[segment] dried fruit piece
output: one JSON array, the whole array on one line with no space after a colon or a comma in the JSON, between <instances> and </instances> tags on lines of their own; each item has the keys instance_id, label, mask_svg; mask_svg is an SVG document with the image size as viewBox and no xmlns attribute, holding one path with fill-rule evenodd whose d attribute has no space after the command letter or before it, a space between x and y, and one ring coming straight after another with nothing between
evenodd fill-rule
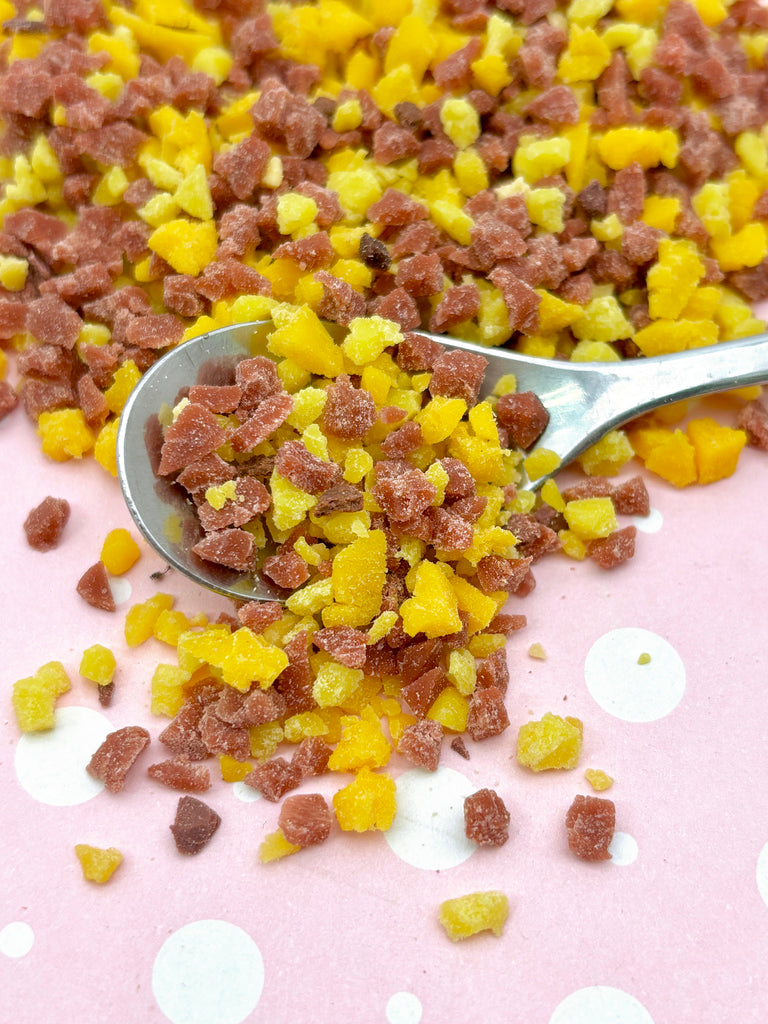
<instances>
[{"instance_id":1,"label":"dried fruit piece","mask_svg":"<svg viewBox=\"0 0 768 1024\"><path fill-rule=\"evenodd\" d=\"M102 781L109 792L118 793L124 788L127 775L137 759L150 742L150 736L147 730L138 726L127 726L110 733L91 758L86 770L92 777Z\"/></svg>"},{"instance_id":2,"label":"dried fruit piece","mask_svg":"<svg viewBox=\"0 0 768 1024\"><path fill-rule=\"evenodd\" d=\"M540 771L552 769L571 769L577 765L582 745L582 724L580 720L569 716L565 718L547 712L540 720L527 723L519 729L517 744L517 756L518 762L534 771Z\"/></svg>"},{"instance_id":3,"label":"dried fruit piece","mask_svg":"<svg viewBox=\"0 0 768 1024\"><path fill-rule=\"evenodd\" d=\"M201 792L207 790L211 784L210 773L207 767L198 763L194 763L183 757L178 757L148 766L147 773L151 778L170 788L187 792Z\"/></svg>"},{"instance_id":4,"label":"dried fruit piece","mask_svg":"<svg viewBox=\"0 0 768 1024\"><path fill-rule=\"evenodd\" d=\"M200 852L208 843L222 822L220 816L209 806L195 797L184 795L179 800L174 821L170 827L178 852L185 855L194 855Z\"/></svg>"},{"instance_id":5,"label":"dried fruit piece","mask_svg":"<svg viewBox=\"0 0 768 1024\"><path fill-rule=\"evenodd\" d=\"M611 859L609 847L613 837L615 826L615 806L612 800L590 796L577 795L568 809L565 820L569 849L581 859L593 861Z\"/></svg>"},{"instance_id":6,"label":"dried fruit piece","mask_svg":"<svg viewBox=\"0 0 768 1024\"><path fill-rule=\"evenodd\" d=\"M106 569L102 562L98 561L83 574L78 582L76 589L79 596L94 608L114 613L116 606L110 586Z\"/></svg>"},{"instance_id":7,"label":"dried fruit piece","mask_svg":"<svg viewBox=\"0 0 768 1024\"><path fill-rule=\"evenodd\" d=\"M70 506L66 499L55 498L48 495L40 504L30 511L24 523L24 529L29 546L38 551L48 551L58 546L70 515Z\"/></svg>"},{"instance_id":8,"label":"dried fruit piece","mask_svg":"<svg viewBox=\"0 0 768 1024\"><path fill-rule=\"evenodd\" d=\"M492 789L484 788L465 798L464 805L465 833L467 837L480 845L501 846L507 842L509 835L510 814L500 796Z\"/></svg>"},{"instance_id":9,"label":"dried fruit piece","mask_svg":"<svg viewBox=\"0 0 768 1024\"><path fill-rule=\"evenodd\" d=\"M86 880L102 884L106 883L123 861L123 856L119 850L113 847L104 849L85 844L76 844L74 849L81 866L83 876Z\"/></svg>"},{"instance_id":10,"label":"dried fruit piece","mask_svg":"<svg viewBox=\"0 0 768 1024\"><path fill-rule=\"evenodd\" d=\"M287 797L283 802L278 821L279 827L287 841L302 848L320 843L326 840L330 834L333 818L332 813L324 797L319 794L303 794Z\"/></svg>"},{"instance_id":11,"label":"dried fruit piece","mask_svg":"<svg viewBox=\"0 0 768 1024\"><path fill-rule=\"evenodd\" d=\"M472 893L444 901L440 906L439 919L449 938L454 941L459 941L470 937L480 932L488 930L492 931L497 937L501 935L509 912L509 904L507 896L498 890Z\"/></svg>"}]
</instances>

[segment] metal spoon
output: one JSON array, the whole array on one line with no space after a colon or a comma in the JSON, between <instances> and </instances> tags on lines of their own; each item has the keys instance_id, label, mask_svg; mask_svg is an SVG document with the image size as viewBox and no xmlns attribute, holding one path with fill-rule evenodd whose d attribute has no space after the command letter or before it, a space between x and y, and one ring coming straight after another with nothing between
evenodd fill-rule
<instances>
[{"instance_id":1,"label":"metal spoon","mask_svg":"<svg viewBox=\"0 0 768 1024\"><path fill-rule=\"evenodd\" d=\"M556 452L565 466L612 429L645 412L682 399L768 381L768 333L743 339L671 355L618 362L582 363L543 360L502 349L492 349L441 335L427 335L446 347L480 354L489 362L481 397L489 395L501 375L514 373L519 391L534 391L550 414L549 424L537 444ZM199 584L235 599L279 600L285 595L257 575L243 574L200 560L190 550L202 535L190 500L181 487L155 475L163 433L158 414L176 403L182 390L194 383L230 383L233 379L234 365L239 359L258 354L270 356L265 343L274 326L269 321L223 327L181 344L157 361L144 375L132 393L122 414L117 443L118 476L129 510L142 534L167 562ZM345 332L335 324L325 324L332 335L340 340ZM527 489L538 489L547 477L526 482Z\"/></svg>"}]
</instances>

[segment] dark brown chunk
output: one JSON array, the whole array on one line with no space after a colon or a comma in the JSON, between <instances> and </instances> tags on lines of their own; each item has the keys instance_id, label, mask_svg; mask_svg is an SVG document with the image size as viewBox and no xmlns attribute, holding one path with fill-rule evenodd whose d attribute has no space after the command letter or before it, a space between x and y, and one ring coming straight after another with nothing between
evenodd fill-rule
<instances>
[{"instance_id":1,"label":"dark brown chunk","mask_svg":"<svg viewBox=\"0 0 768 1024\"><path fill-rule=\"evenodd\" d=\"M185 855L193 855L199 853L208 843L220 825L222 818L210 807L193 796L182 796L179 800L174 822L170 827L178 852Z\"/></svg>"},{"instance_id":2,"label":"dark brown chunk","mask_svg":"<svg viewBox=\"0 0 768 1024\"><path fill-rule=\"evenodd\" d=\"M593 861L610 859L609 847L614 834L615 824L615 805L611 800L590 796L577 795L567 812L565 822L567 833L569 849L578 857L585 860Z\"/></svg>"},{"instance_id":3,"label":"dark brown chunk","mask_svg":"<svg viewBox=\"0 0 768 1024\"><path fill-rule=\"evenodd\" d=\"M359 251L360 257L365 265L373 269L385 271L389 269L391 262L391 257L388 249L385 243L379 239L373 237L367 233L363 233L360 240L359 247Z\"/></svg>"},{"instance_id":4,"label":"dark brown chunk","mask_svg":"<svg viewBox=\"0 0 768 1024\"><path fill-rule=\"evenodd\" d=\"M452 739L450 746L452 750L464 759L469 761L470 757L469 752L463 739L459 734Z\"/></svg>"},{"instance_id":5,"label":"dark brown chunk","mask_svg":"<svg viewBox=\"0 0 768 1024\"><path fill-rule=\"evenodd\" d=\"M484 788L465 798L464 805L465 833L468 838L480 845L501 847L506 843L509 837L510 814L501 798L493 789Z\"/></svg>"},{"instance_id":6,"label":"dark brown chunk","mask_svg":"<svg viewBox=\"0 0 768 1024\"><path fill-rule=\"evenodd\" d=\"M740 411L737 421L737 426L745 431L750 445L768 451L768 411L758 402L751 402Z\"/></svg>"},{"instance_id":7,"label":"dark brown chunk","mask_svg":"<svg viewBox=\"0 0 768 1024\"><path fill-rule=\"evenodd\" d=\"M353 485L346 482L341 482L331 487L321 495L313 511L316 516L323 516L339 512L353 512L362 510L364 502L362 492Z\"/></svg>"},{"instance_id":8,"label":"dark brown chunk","mask_svg":"<svg viewBox=\"0 0 768 1024\"><path fill-rule=\"evenodd\" d=\"M64 528L70 516L70 506L67 500L48 496L37 506L31 510L24 523L24 529L29 546L38 551L47 551L56 547L60 542Z\"/></svg>"},{"instance_id":9,"label":"dark brown chunk","mask_svg":"<svg viewBox=\"0 0 768 1024\"><path fill-rule=\"evenodd\" d=\"M126 776L138 757L150 743L150 736L147 730L138 726L127 726L110 733L93 755L86 769L92 777L103 782L107 790L113 793L118 793L124 788Z\"/></svg>"},{"instance_id":10,"label":"dark brown chunk","mask_svg":"<svg viewBox=\"0 0 768 1024\"><path fill-rule=\"evenodd\" d=\"M611 499L618 514L646 516L650 514L650 501L647 489L643 478L637 475L613 487L610 493Z\"/></svg>"}]
</instances>

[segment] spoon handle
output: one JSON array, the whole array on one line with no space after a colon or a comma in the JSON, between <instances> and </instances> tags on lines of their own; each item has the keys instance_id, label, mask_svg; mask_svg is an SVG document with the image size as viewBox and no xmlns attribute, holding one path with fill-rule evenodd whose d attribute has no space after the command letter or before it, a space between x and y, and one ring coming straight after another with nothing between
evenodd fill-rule
<instances>
[{"instance_id":1,"label":"spoon handle","mask_svg":"<svg viewBox=\"0 0 768 1024\"><path fill-rule=\"evenodd\" d=\"M560 364L561 380L558 387L548 393L545 404L550 414L550 423L538 443L557 452L563 464L568 463L593 445L609 431L652 409L681 400L768 381L768 332L742 339L674 354L612 363ZM543 478L528 484L534 490L543 482ZM547 393L546 382L542 380L541 394Z\"/></svg>"}]
</instances>

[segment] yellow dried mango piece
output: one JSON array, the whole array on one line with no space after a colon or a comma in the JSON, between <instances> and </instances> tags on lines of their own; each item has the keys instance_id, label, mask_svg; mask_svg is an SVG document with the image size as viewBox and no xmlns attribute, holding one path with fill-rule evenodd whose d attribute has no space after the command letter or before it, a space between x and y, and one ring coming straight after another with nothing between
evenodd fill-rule
<instances>
[{"instance_id":1,"label":"yellow dried mango piece","mask_svg":"<svg viewBox=\"0 0 768 1024\"><path fill-rule=\"evenodd\" d=\"M572 769L577 765L581 753L583 728L580 720L569 716L565 718L547 712L541 720L526 723L519 729L517 743L517 759L520 764L536 772L553 769Z\"/></svg>"},{"instance_id":2,"label":"yellow dried mango piece","mask_svg":"<svg viewBox=\"0 0 768 1024\"><path fill-rule=\"evenodd\" d=\"M119 850L113 847L103 849L85 844L76 844L75 852L82 868L83 876L86 880L102 884L106 883L123 861L123 856Z\"/></svg>"},{"instance_id":3,"label":"yellow dried mango piece","mask_svg":"<svg viewBox=\"0 0 768 1024\"><path fill-rule=\"evenodd\" d=\"M723 426L708 417L690 420L686 430L687 436L694 448L697 480L701 484L707 484L732 475L736 468L740 452L746 443L747 435L743 430Z\"/></svg>"},{"instance_id":4,"label":"yellow dried mango piece","mask_svg":"<svg viewBox=\"0 0 768 1024\"><path fill-rule=\"evenodd\" d=\"M394 819L397 807L395 781L385 773L378 774L363 766L352 782L333 795L333 804L337 819L342 830L361 832L376 830L386 831L391 825Z\"/></svg>"},{"instance_id":5,"label":"yellow dried mango piece","mask_svg":"<svg viewBox=\"0 0 768 1024\"><path fill-rule=\"evenodd\" d=\"M492 931L497 937L501 935L509 913L509 904L507 896L499 891L483 891L469 894L444 901L440 904L439 919L449 938L453 941L463 940L483 931Z\"/></svg>"},{"instance_id":6,"label":"yellow dried mango piece","mask_svg":"<svg viewBox=\"0 0 768 1024\"><path fill-rule=\"evenodd\" d=\"M103 543L100 558L108 572L112 575L122 575L133 566L140 556L140 549L128 530L123 528L116 528L108 533Z\"/></svg>"}]
</instances>

